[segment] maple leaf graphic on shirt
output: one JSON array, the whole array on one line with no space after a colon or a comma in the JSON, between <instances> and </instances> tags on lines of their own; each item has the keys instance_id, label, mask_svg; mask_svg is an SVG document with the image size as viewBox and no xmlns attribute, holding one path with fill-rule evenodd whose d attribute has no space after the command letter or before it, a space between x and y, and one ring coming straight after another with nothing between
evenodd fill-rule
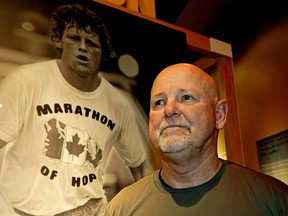
<instances>
[{"instance_id":1,"label":"maple leaf graphic on shirt","mask_svg":"<svg viewBox=\"0 0 288 216\"><path fill-rule=\"evenodd\" d=\"M44 124L44 127L46 132L45 147L44 146L45 151L45 155L52 158L59 159L61 158L61 154L63 146L63 143L65 138L65 134L64 129L65 131L65 125L55 119L52 119L50 120Z\"/></svg>"},{"instance_id":2,"label":"maple leaf graphic on shirt","mask_svg":"<svg viewBox=\"0 0 288 216\"><path fill-rule=\"evenodd\" d=\"M92 138L88 132L64 123L54 118L53 118L44 123L45 135L43 153L48 157L61 160L60 161L78 166L85 166L90 168L88 169L96 169L102 159L102 150L99 146L94 138Z\"/></svg>"},{"instance_id":3,"label":"maple leaf graphic on shirt","mask_svg":"<svg viewBox=\"0 0 288 216\"><path fill-rule=\"evenodd\" d=\"M66 147L67 151L68 149L69 154L79 157L80 154L84 152L84 150L85 146L80 144L79 143L80 139L78 134L77 134L72 137L72 142L67 142Z\"/></svg>"}]
</instances>

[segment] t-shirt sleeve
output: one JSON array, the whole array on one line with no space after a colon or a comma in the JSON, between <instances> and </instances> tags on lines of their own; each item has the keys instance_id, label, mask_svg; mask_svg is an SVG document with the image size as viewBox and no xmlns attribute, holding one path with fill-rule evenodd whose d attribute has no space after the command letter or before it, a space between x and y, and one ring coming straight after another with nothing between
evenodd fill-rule
<instances>
[{"instance_id":1,"label":"t-shirt sleeve","mask_svg":"<svg viewBox=\"0 0 288 216\"><path fill-rule=\"evenodd\" d=\"M124 160L127 166L136 167L142 164L146 159L146 153L145 148L147 148L149 142L148 133L147 134L148 128L148 123L144 120L145 118L135 103L132 98L126 98L127 100L125 111L125 116L123 120L123 123L120 134L120 140L116 140L115 148Z\"/></svg>"},{"instance_id":2,"label":"t-shirt sleeve","mask_svg":"<svg viewBox=\"0 0 288 216\"><path fill-rule=\"evenodd\" d=\"M3 141L8 142L10 141L18 135L21 129L23 121L24 115L23 117L23 112L25 104L24 96L25 92L21 80L16 77L14 73L9 75L0 83L0 137Z\"/></svg>"}]
</instances>

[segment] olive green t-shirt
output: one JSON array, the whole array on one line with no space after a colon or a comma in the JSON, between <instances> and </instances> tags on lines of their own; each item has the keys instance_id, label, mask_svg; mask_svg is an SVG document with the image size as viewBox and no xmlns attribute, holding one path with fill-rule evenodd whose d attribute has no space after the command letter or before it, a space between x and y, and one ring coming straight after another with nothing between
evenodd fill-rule
<instances>
[{"instance_id":1,"label":"olive green t-shirt","mask_svg":"<svg viewBox=\"0 0 288 216\"><path fill-rule=\"evenodd\" d=\"M171 188L161 180L159 174L161 170L156 171L152 174L125 188L115 196L108 205L106 213L107 216L167 216L171 215L180 216L206 216L210 215L217 216L229 215L236 216L266 216L271 215L275 216L279 215L284 216L288 216L288 186L282 182L274 178L240 166L227 161L223 161L223 165L219 171L212 179L205 183L198 186L184 189L179 189Z\"/></svg>"}]
</instances>

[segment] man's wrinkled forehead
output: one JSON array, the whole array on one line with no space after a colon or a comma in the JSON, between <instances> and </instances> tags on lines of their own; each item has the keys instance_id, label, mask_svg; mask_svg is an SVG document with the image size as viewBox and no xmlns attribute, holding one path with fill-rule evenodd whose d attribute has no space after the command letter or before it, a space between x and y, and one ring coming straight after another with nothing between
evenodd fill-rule
<instances>
[{"instance_id":1,"label":"man's wrinkled forehead","mask_svg":"<svg viewBox=\"0 0 288 216\"><path fill-rule=\"evenodd\" d=\"M177 89L194 89L203 90L204 92L203 93L207 91L215 90L214 87L215 87L213 79L207 74L203 71L196 67L185 64L180 64L178 65L169 67L160 72L156 78L153 84L151 91L151 96L164 89L172 88Z\"/></svg>"},{"instance_id":2,"label":"man's wrinkled forehead","mask_svg":"<svg viewBox=\"0 0 288 216\"><path fill-rule=\"evenodd\" d=\"M191 70L188 70L184 68L177 68L179 67L172 69L174 68L164 70L159 73L154 82L153 85L154 88L163 85L172 84L176 86L178 85L182 85L185 83L189 84L195 81L202 81L203 77L201 74L199 74Z\"/></svg>"},{"instance_id":3,"label":"man's wrinkled forehead","mask_svg":"<svg viewBox=\"0 0 288 216\"><path fill-rule=\"evenodd\" d=\"M69 23L68 25L67 23L65 30L67 31L71 31L69 30L75 31L79 33L83 31L87 33L88 34L94 34L98 35L94 32L93 33L92 27L88 25L84 26L80 26L76 24L78 23Z\"/></svg>"}]
</instances>

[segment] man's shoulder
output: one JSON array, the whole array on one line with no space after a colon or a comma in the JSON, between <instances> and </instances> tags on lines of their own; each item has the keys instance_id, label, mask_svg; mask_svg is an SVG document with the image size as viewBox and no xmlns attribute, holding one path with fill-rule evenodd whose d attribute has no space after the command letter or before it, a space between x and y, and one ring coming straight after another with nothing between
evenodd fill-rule
<instances>
[{"instance_id":1,"label":"man's shoulder","mask_svg":"<svg viewBox=\"0 0 288 216\"><path fill-rule=\"evenodd\" d=\"M12 70L8 72L6 79L10 81L7 82L10 82L12 80L16 80L27 83L32 82L36 79L36 77L42 76L42 74L50 74L46 72L53 70L54 69L56 65L57 67L56 61L51 60L45 61L44 61L26 64L21 65Z\"/></svg>"},{"instance_id":2,"label":"man's shoulder","mask_svg":"<svg viewBox=\"0 0 288 216\"><path fill-rule=\"evenodd\" d=\"M15 69L12 73L24 73L28 75L27 73L31 73L43 70L47 71L49 67L57 65L56 64L56 60L45 60L47 61L42 61L30 63L21 65Z\"/></svg>"},{"instance_id":3,"label":"man's shoulder","mask_svg":"<svg viewBox=\"0 0 288 216\"><path fill-rule=\"evenodd\" d=\"M147 192L147 188L149 191L149 188L153 185L154 185L153 181L154 175L155 175L157 171L154 171L154 172L148 175L143 177L143 178L132 184L127 186L120 191L117 195L122 196L126 196L128 195L132 197L133 196L139 197L139 193L143 192L145 189Z\"/></svg>"},{"instance_id":4,"label":"man's shoulder","mask_svg":"<svg viewBox=\"0 0 288 216\"><path fill-rule=\"evenodd\" d=\"M155 174L155 170L153 173L146 176L134 183L122 189L119 193L115 195L111 201L109 203L107 208L108 212L120 212L125 211L130 208L134 206L135 203L140 201L140 199L142 199L148 194L153 194L153 177Z\"/></svg>"},{"instance_id":5,"label":"man's shoulder","mask_svg":"<svg viewBox=\"0 0 288 216\"><path fill-rule=\"evenodd\" d=\"M276 178L257 171L234 163L229 161L227 161L227 168L226 166L227 171L226 171L229 175L234 177L240 180L254 185L258 185L260 187L264 186L271 187L288 192L288 186L283 182Z\"/></svg>"},{"instance_id":6,"label":"man's shoulder","mask_svg":"<svg viewBox=\"0 0 288 216\"><path fill-rule=\"evenodd\" d=\"M127 112L127 110L131 110L132 108L130 107L135 107L135 99L132 93L122 89L118 87L113 85L104 77L103 78L100 74L101 78L101 85L98 90L99 91L106 95L106 101L108 102L112 101L119 106L118 108L124 112Z\"/></svg>"}]
</instances>

